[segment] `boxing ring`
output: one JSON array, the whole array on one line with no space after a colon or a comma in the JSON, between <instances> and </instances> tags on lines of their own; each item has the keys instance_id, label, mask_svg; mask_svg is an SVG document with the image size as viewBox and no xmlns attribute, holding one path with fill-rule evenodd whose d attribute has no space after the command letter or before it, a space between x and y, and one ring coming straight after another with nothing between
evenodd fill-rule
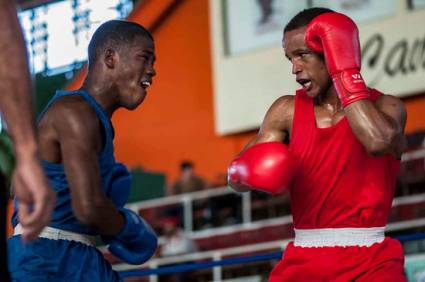
<instances>
[{"instance_id":1,"label":"boxing ring","mask_svg":"<svg viewBox=\"0 0 425 282\"><path fill-rule=\"evenodd\" d=\"M211 270L212 280L216 282L223 281L223 268L227 266L235 266L249 263L264 262L276 262L281 259L283 253L288 243L293 240L292 236L283 236L270 241L215 249L167 257L156 257L142 265L114 264L113 268L124 278L143 277L151 282L159 281L161 275L192 272L200 270ZM144 211L150 211L156 208L160 209L177 203L182 206L183 229L193 239L197 240L234 234L231 232L262 232L263 228L275 229L283 226L292 229L292 218L290 214L258 221L254 220L252 212L255 208L252 193L239 194L241 205L241 223L209 230L195 230L194 221L194 213L196 213L196 201L218 197L225 197L234 193L226 187L222 187L209 190L190 193L128 204L127 207L144 215ZM394 218L386 227L387 236L397 239L404 244L420 244L425 250L425 213L423 212L425 204L425 193L394 197L392 207ZM403 162L424 159L425 149L421 149L403 154ZM417 257L423 258L423 270L425 275L425 255L421 254L406 255L406 262L410 260L417 260ZM409 281L419 281L411 279L408 274Z\"/></svg>"},{"instance_id":2,"label":"boxing ring","mask_svg":"<svg viewBox=\"0 0 425 282\"><path fill-rule=\"evenodd\" d=\"M213 268L213 281L218 282L222 280L221 266L235 265L262 261L279 260L281 259L283 252L279 251L277 252L269 252L258 255L239 256L233 258L221 259L217 252L212 254L214 259L206 261L191 263L184 263L172 266L167 266L153 267L155 263L150 263L151 267L135 270L119 271L121 278L150 276L149 281L157 281L158 275L171 274ZM413 241L425 239L425 232L394 237L392 237L403 243ZM276 244L283 243L285 247L290 240L286 240L282 242L277 242L255 245L253 247L252 251L274 246ZM206 253L197 256L189 255L179 259L181 261L196 257L199 259L210 256L211 254ZM163 260L163 263L173 263L173 260ZM237 248L234 248L233 252L237 251ZM231 254L232 250L226 253Z\"/></svg>"}]
</instances>

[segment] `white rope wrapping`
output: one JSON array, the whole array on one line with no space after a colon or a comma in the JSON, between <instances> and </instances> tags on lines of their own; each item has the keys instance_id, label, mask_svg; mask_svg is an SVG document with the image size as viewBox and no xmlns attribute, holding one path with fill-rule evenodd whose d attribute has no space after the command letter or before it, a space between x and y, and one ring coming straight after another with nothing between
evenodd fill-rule
<instances>
[{"instance_id":1,"label":"white rope wrapping","mask_svg":"<svg viewBox=\"0 0 425 282\"><path fill-rule=\"evenodd\" d=\"M74 241L82 243L86 245L95 247L96 243L96 237L94 236L83 234L73 232L59 229L47 226L42 231L39 235L38 237L43 238L45 238L55 240L63 240ZM14 235L19 235L23 233L22 227L19 223L14 229Z\"/></svg>"},{"instance_id":2,"label":"white rope wrapping","mask_svg":"<svg viewBox=\"0 0 425 282\"><path fill-rule=\"evenodd\" d=\"M310 229L294 229L295 235L294 246L307 247L329 247L340 246L344 247L349 246L366 246L368 247L375 243L379 243L383 241L385 237L384 230L385 232L385 227L374 227L370 228L332 228Z\"/></svg>"}]
</instances>

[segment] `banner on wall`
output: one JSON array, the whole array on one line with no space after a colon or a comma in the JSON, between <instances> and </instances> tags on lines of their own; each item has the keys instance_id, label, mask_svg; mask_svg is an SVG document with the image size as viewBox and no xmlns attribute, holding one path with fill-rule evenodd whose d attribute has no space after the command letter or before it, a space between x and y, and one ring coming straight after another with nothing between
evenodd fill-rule
<instances>
[{"instance_id":1,"label":"banner on wall","mask_svg":"<svg viewBox=\"0 0 425 282\"><path fill-rule=\"evenodd\" d=\"M226 51L226 55L235 55L241 53L258 49L264 47L268 47L281 41L282 35L282 26L286 25L289 20L297 13L307 7L307 0L301 0L294 1L290 0L223 0L223 16Z\"/></svg>"},{"instance_id":2,"label":"banner on wall","mask_svg":"<svg viewBox=\"0 0 425 282\"><path fill-rule=\"evenodd\" d=\"M218 134L236 133L248 130L257 129L260 125L268 108L279 96L292 94L301 86L296 84L294 76L291 72L291 64L285 59L281 44L282 37L281 30L276 36L274 45L260 48L264 42L255 38L248 40L243 44L243 40L239 38L239 43L245 46L248 41L257 43L244 50L235 48L230 54L225 50L231 35L224 32L230 28L223 19L226 8L219 5L228 3L224 1L210 1L212 14L211 18L213 53L215 120L216 130ZM380 9L371 9L380 6L384 1L360 0L344 1L313 1L327 6L337 11L347 13L354 18L362 16L357 19L362 49L362 74L369 87L376 88L385 93L401 97L417 94L425 91L425 17L425 9L420 8L424 0L411 0L412 8L401 4L401 0L394 0L386 1L387 7ZM260 1L250 0L252 5ZM239 1L231 1L235 6ZM301 0L302 6L306 4Z\"/></svg>"},{"instance_id":3,"label":"banner on wall","mask_svg":"<svg viewBox=\"0 0 425 282\"><path fill-rule=\"evenodd\" d=\"M311 7L326 7L343 13L348 15L358 23L394 15L396 10L395 5L395 0L342 0L338 1L320 0L309 1L305 0L294 1L288 0L223 0L223 23L225 38L225 50L227 55L236 55L244 52L257 50L280 42L282 38L282 28L288 23L291 18L304 9ZM416 7L422 5L423 0L413 0L412 5Z\"/></svg>"},{"instance_id":4,"label":"banner on wall","mask_svg":"<svg viewBox=\"0 0 425 282\"><path fill-rule=\"evenodd\" d=\"M313 7L325 7L342 13L347 15L351 18L357 23L361 23L366 22L372 20L376 20L383 17L394 16L396 9L396 0L388 0L384 1L380 0L341 0L337 1L321 0L312 0Z\"/></svg>"},{"instance_id":5,"label":"banner on wall","mask_svg":"<svg viewBox=\"0 0 425 282\"><path fill-rule=\"evenodd\" d=\"M360 34L363 34L361 42L362 50L362 73L370 87L380 88L385 92L401 97L420 92L425 91L425 32L417 26L425 24L425 20L418 18L415 22L407 25L402 23L398 24L389 25L382 29L377 28L372 30L364 27L360 27Z\"/></svg>"}]
</instances>

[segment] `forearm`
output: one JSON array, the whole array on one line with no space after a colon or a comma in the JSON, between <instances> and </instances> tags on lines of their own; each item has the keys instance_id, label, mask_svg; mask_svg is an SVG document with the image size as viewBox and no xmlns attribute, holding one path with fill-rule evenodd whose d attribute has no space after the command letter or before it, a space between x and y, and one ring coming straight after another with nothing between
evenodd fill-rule
<instances>
[{"instance_id":1,"label":"forearm","mask_svg":"<svg viewBox=\"0 0 425 282\"><path fill-rule=\"evenodd\" d=\"M379 111L371 101L364 99L351 104L344 109L347 118L354 133L357 138L365 147L370 154L384 154L392 151L394 141L401 132L396 123L386 116L383 112Z\"/></svg>"},{"instance_id":2,"label":"forearm","mask_svg":"<svg viewBox=\"0 0 425 282\"><path fill-rule=\"evenodd\" d=\"M36 151L36 145L35 130L33 122L33 111L31 101L31 92L30 77L28 69L26 49L21 30L17 17L14 5L14 1L8 1L4 0L0 2L0 48L3 52L0 52L0 81L0 92L2 96L0 100L0 109L8 126L8 130L14 142L18 157L21 155L33 155Z\"/></svg>"},{"instance_id":3,"label":"forearm","mask_svg":"<svg viewBox=\"0 0 425 282\"><path fill-rule=\"evenodd\" d=\"M119 212L111 200L102 195L103 196L95 196L97 200L89 204L87 204L86 208L78 207L73 208L76 212L77 217L83 224L91 227L97 230L99 234L106 235L116 235L124 228L125 222L123 215ZM80 212L76 210L80 209Z\"/></svg>"}]
</instances>

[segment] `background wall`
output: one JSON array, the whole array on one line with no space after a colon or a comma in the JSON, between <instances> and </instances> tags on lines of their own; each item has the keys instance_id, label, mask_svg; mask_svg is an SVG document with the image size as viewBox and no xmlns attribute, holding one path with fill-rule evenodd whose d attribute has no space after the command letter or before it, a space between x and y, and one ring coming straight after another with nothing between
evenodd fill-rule
<instances>
[{"instance_id":1,"label":"background wall","mask_svg":"<svg viewBox=\"0 0 425 282\"><path fill-rule=\"evenodd\" d=\"M210 16L212 35L215 103L215 119L217 132L224 134L234 133L258 127L266 110L275 99L282 95L292 95L299 86L295 82L290 63L284 56L282 45L282 27L277 34L273 29L267 33L274 33L275 43L260 47L263 34L249 30L251 26L258 24L258 18L241 16L231 12L235 1L226 1L210 1ZM425 90L425 35L421 27L425 26L425 9L409 9L407 0L388 0L382 1L315 1L335 10L347 13L355 19L358 24L363 54L362 59L362 74L369 86L377 88L386 93L401 97L405 97ZM302 10L307 2L303 1L274 0L274 11L280 17L288 17L284 24L278 23L283 27L293 15L294 2L300 7L298 11ZM252 50L229 55L226 46L233 40L244 41L246 45L258 41L258 46ZM236 32L232 31L232 23L242 21L245 28L241 28ZM241 34L251 32L251 40L246 40ZM357 3L357 7L345 8L348 2ZM259 5L254 5L251 9L259 10ZM246 13L242 4L240 14Z\"/></svg>"},{"instance_id":2,"label":"background wall","mask_svg":"<svg viewBox=\"0 0 425 282\"><path fill-rule=\"evenodd\" d=\"M165 172L169 182L175 179L178 173L179 162L183 159L189 159L195 162L197 172L212 182L224 181L227 166L233 157L239 152L246 142L254 136L257 126L253 130L225 136L216 133L214 120L216 116L214 108L214 95L217 91L213 78L219 78L213 72L212 64L213 60L210 4L208 0L181 0L154 31L156 45L157 59L156 65L157 75L145 101L138 109L132 112L118 111L113 118L116 134L115 141L117 158L132 167L141 166L147 170ZM407 132L421 129L425 129L425 95L418 93L404 99L408 112ZM157 0L145 0L143 5L137 6L130 18L145 25L154 21L155 15L173 1ZM276 95L286 88L270 85L265 82L258 84L258 89L266 89ZM290 71L281 57L281 50L275 49L276 56L269 59L269 61L278 60L279 67L283 72ZM233 117L239 121L249 120L252 114L249 110ZM228 108L240 106L240 99L228 104ZM264 112L255 117L255 125L261 122ZM263 103L263 99L258 96L249 103ZM243 66L232 71L243 73ZM81 77L71 87L77 87ZM273 99L264 104L269 105ZM226 95L233 94L226 91Z\"/></svg>"}]
</instances>

